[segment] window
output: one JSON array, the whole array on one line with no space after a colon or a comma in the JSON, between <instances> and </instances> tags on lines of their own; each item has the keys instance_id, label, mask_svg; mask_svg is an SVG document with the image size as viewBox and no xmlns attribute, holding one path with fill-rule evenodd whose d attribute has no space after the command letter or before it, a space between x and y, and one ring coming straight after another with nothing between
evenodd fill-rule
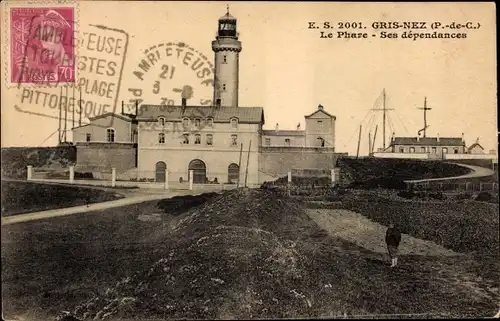
<instances>
[{"instance_id":1,"label":"window","mask_svg":"<svg viewBox=\"0 0 500 321\"><path fill-rule=\"evenodd\" d=\"M183 134L183 139L184 137L183 144L189 144L189 134Z\"/></svg>"},{"instance_id":2,"label":"window","mask_svg":"<svg viewBox=\"0 0 500 321\"><path fill-rule=\"evenodd\" d=\"M410 147L409 149L409 153L415 153L415 147Z\"/></svg>"},{"instance_id":3,"label":"window","mask_svg":"<svg viewBox=\"0 0 500 321\"><path fill-rule=\"evenodd\" d=\"M196 134L195 137L195 144L201 144L201 136L200 134Z\"/></svg>"},{"instance_id":4,"label":"window","mask_svg":"<svg viewBox=\"0 0 500 321\"><path fill-rule=\"evenodd\" d=\"M435 154L436 154L437 150L437 148L436 147L432 147L432 153Z\"/></svg>"},{"instance_id":5,"label":"window","mask_svg":"<svg viewBox=\"0 0 500 321\"><path fill-rule=\"evenodd\" d=\"M198 128L200 127L201 120L199 119L195 119L195 127Z\"/></svg>"},{"instance_id":6,"label":"window","mask_svg":"<svg viewBox=\"0 0 500 321\"><path fill-rule=\"evenodd\" d=\"M183 121L183 126L184 128L188 128L189 126L189 120L188 118L184 118Z\"/></svg>"},{"instance_id":7,"label":"window","mask_svg":"<svg viewBox=\"0 0 500 321\"><path fill-rule=\"evenodd\" d=\"M270 146L271 142L271 139L269 138L265 138L265 144L266 146Z\"/></svg>"},{"instance_id":8,"label":"window","mask_svg":"<svg viewBox=\"0 0 500 321\"><path fill-rule=\"evenodd\" d=\"M231 124L232 128L237 128L238 126L238 120L234 118L232 119L231 120Z\"/></svg>"},{"instance_id":9,"label":"window","mask_svg":"<svg viewBox=\"0 0 500 321\"><path fill-rule=\"evenodd\" d=\"M158 121L160 125L160 126L164 126L165 124L165 118L161 117L160 118L159 116Z\"/></svg>"},{"instance_id":10,"label":"window","mask_svg":"<svg viewBox=\"0 0 500 321\"><path fill-rule=\"evenodd\" d=\"M317 122L317 126L318 130L322 130L323 128L323 121L319 120Z\"/></svg>"},{"instance_id":11,"label":"window","mask_svg":"<svg viewBox=\"0 0 500 321\"><path fill-rule=\"evenodd\" d=\"M426 148L425 147L421 147L420 151L421 149L421 153L426 153Z\"/></svg>"},{"instance_id":12,"label":"window","mask_svg":"<svg viewBox=\"0 0 500 321\"><path fill-rule=\"evenodd\" d=\"M404 153L404 148L402 147L399 149L400 153Z\"/></svg>"},{"instance_id":13,"label":"window","mask_svg":"<svg viewBox=\"0 0 500 321\"><path fill-rule=\"evenodd\" d=\"M237 146L237 135L231 135L231 146Z\"/></svg>"},{"instance_id":14,"label":"window","mask_svg":"<svg viewBox=\"0 0 500 321\"><path fill-rule=\"evenodd\" d=\"M92 134L88 133L86 135L86 141L89 142L91 141L91 135Z\"/></svg>"},{"instance_id":15,"label":"window","mask_svg":"<svg viewBox=\"0 0 500 321\"><path fill-rule=\"evenodd\" d=\"M454 154L458 154L459 150L458 148L454 148Z\"/></svg>"},{"instance_id":16,"label":"window","mask_svg":"<svg viewBox=\"0 0 500 321\"><path fill-rule=\"evenodd\" d=\"M164 144L165 142L165 134L163 133L159 133L158 136L158 140L159 144Z\"/></svg>"},{"instance_id":17,"label":"window","mask_svg":"<svg viewBox=\"0 0 500 321\"><path fill-rule=\"evenodd\" d=\"M212 126L213 128L213 119L212 118L208 118L207 121L207 126L211 128Z\"/></svg>"},{"instance_id":18,"label":"window","mask_svg":"<svg viewBox=\"0 0 500 321\"><path fill-rule=\"evenodd\" d=\"M227 57L225 54L223 57L223 63L227 63Z\"/></svg>"},{"instance_id":19,"label":"window","mask_svg":"<svg viewBox=\"0 0 500 321\"><path fill-rule=\"evenodd\" d=\"M210 146L213 145L213 136L210 134L209 133L206 137L206 144Z\"/></svg>"},{"instance_id":20,"label":"window","mask_svg":"<svg viewBox=\"0 0 500 321\"><path fill-rule=\"evenodd\" d=\"M237 164L233 163L228 166L228 182L233 183L237 183L238 180L240 175L239 174L240 172L239 167Z\"/></svg>"},{"instance_id":21,"label":"window","mask_svg":"<svg viewBox=\"0 0 500 321\"><path fill-rule=\"evenodd\" d=\"M447 147L443 147L442 149L442 153L444 154L448 153L448 148Z\"/></svg>"},{"instance_id":22,"label":"window","mask_svg":"<svg viewBox=\"0 0 500 321\"><path fill-rule=\"evenodd\" d=\"M290 146L290 139L285 139L285 145Z\"/></svg>"},{"instance_id":23,"label":"window","mask_svg":"<svg viewBox=\"0 0 500 321\"><path fill-rule=\"evenodd\" d=\"M111 128L107 129L107 142L115 142L115 130Z\"/></svg>"},{"instance_id":24,"label":"window","mask_svg":"<svg viewBox=\"0 0 500 321\"><path fill-rule=\"evenodd\" d=\"M225 91L226 91L226 84L223 84L222 86L222 90Z\"/></svg>"}]
</instances>

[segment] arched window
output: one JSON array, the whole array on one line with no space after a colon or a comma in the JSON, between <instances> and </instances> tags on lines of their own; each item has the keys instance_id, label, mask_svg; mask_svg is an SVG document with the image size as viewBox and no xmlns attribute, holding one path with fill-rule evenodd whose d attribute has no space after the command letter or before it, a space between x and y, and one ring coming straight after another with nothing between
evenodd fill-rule
<instances>
[{"instance_id":1,"label":"arched window","mask_svg":"<svg viewBox=\"0 0 500 321\"><path fill-rule=\"evenodd\" d=\"M212 126L213 128L213 118L209 117L206 121L207 121L207 126L211 128Z\"/></svg>"},{"instance_id":2,"label":"arched window","mask_svg":"<svg viewBox=\"0 0 500 321\"><path fill-rule=\"evenodd\" d=\"M182 123L184 128L188 128L189 126L189 119L187 118L183 118L183 123Z\"/></svg>"},{"instance_id":3,"label":"arched window","mask_svg":"<svg viewBox=\"0 0 500 321\"><path fill-rule=\"evenodd\" d=\"M159 133L158 136L158 141L160 144L164 144L165 142L165 134L163 133Z\"/></svg>"},{"instance_id":4,"label":"arched window","mask_svg":"<svg viewBox=\"0 0 500 321\"><path fill-rule=\"evenodd\" d=\"M228 166L228 181L231 183L237 183L240 173L239 167L237 164L233 163Z\"/></svg>"},{"instance_id":5,"label":"arched window","mask_svg":"<svg viewBox=\"0 0 500 321\"><path fill-rule=\"evenodd\" d=\"M158 121L160 125L160 126L164 126L165 124L165 119L164 117L160 117L159 116Z\"/></svg>"},{"instance_id":6,"label":"arched window","mask_svg":"<svg viewBox=\"0 0 500 321\"><path fill-rule=\"evenodd\" d=\"M447 147L443 147L442 149L442 153L444 154L448 153L448 148Z\"/></svg>"},{"instance_id":7,"label":"arched window","mask_svg":"<svg viewBox=\"0 0 500 321\"><path fill-rule=\"evenodd\" d=\"M410 153L415 153L415 147L410 147L409 150Z\"/></svg>"},{"instance_id":8,"label":"arched window","mask_svg":"<svg viewBox=\"0 0 500 321\"><path fill-rule=\"evenodd\" d=\"M195 119L195 127L198 129L200 127L201 121L200 119Z\"/></svg>"},{"instance_id":9,"label":"arched window","mask_svg":"<svg viewBox=\"0 0 500 321\"><path fill-rule=\"evenodd\" d=\"M210 145L209 146L213 145L213 135L211 134L207 134L206 139L206 145Z\"/></svg>"},{"instance_id":10,"label":"arched window","mask_svg":"<svg viewBox=\"0 0 500 321\"><path fill-rule=\"evenodd\" d=\"M201 144L201 135L199 134L195 134L195 142L193 143L197 144Z\"/></svg>"},{"instance_id":11,"label":"arched window","mask_svg":"<svg viewBox=\"0 0 500 321\"><path fill-rule=\"evenodd\" d=\"M115 142L115 129L111 128L108 128L106 132L107 132L107 142Z\"/></svg>"},{"instance_id":12,"label":"arched window","mask_svg":"<svg viewBox=\"0 0 500 321\"><path fill-rule=\"evenodd\" d=\"M237 128L238 126L238 119L234 118L231 119L231 124L232 128Z\"/></svg>"}]
</instances>

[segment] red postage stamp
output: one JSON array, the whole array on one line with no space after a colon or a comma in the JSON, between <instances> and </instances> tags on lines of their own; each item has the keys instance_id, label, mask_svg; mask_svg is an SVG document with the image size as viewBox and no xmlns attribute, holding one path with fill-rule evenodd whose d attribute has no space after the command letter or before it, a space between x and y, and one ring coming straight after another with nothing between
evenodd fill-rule
<instances>
[{"instance_id":1,"label":"red postage stamp","mask_svg":"<svg viewBox=\"0 0 500 321\"><path fill-rule=\"evenodd\" d=\"M42 85L69 84L74 83L76 78L76 55L75 51L76 45L75 11L75 7L60 7L55 5L51 7L26 7L10 8L10 69L10 82L23 85L30 84Z\"/></svg>"}]
</instances>

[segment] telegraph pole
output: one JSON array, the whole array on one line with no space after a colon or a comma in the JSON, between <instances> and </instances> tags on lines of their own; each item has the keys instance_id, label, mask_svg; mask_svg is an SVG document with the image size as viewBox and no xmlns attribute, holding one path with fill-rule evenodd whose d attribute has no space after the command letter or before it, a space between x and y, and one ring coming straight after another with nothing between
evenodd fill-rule
<instances>
[{"instance_id":1,"label":"telegraph pole","mask_svg":"<svg viewBox=\"0 0 500 321\"><path fill-rule=\"evenodd\" d=\"M390 109L386 108L386 92L384 87L383 92L383 107L381 108L375 108L371 110L378 111L382 111L383 113L383 149L385 152L386 146L386 115L387 111L392 110L394 109Z\"/></svg>"},{"instance_id":2,"label":"telegraph pole","mask_svg":"<svg viewBox=\"0 0 500 321\"><path fill-rule=\"evenodd\" d=\"M418 107L417 109L423 110L424 114L424 124L423 133L423 137L426 137L426 130L428 126L427 125L426 115L428 110L432 110L432 109L427 107L427 101L425 96L424 101L424 107Z\"/></svg>"}]
</instances>

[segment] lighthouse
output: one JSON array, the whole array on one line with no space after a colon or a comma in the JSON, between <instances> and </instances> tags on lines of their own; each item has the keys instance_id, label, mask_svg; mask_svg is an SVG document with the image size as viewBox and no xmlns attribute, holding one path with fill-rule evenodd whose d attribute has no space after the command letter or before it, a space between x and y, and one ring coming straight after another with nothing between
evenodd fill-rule
<instances>
[{"instance_id":1,"label":"lighthouse","mask_svg":"<svg viewBox=\"0 0 500 321\"><path fill-rule=\"evenodd\" d=\"M239 67L239 54L242 49L241 43L238 39L237 24L237 19L229 14L229 8L228 6L227 13L218 20L218 28L216 40L212 41L212 46L215 56L214 62L215 66L214 81L214 101L217 106L228 107L238 107Z\"/></svg>"}]
</instances>

